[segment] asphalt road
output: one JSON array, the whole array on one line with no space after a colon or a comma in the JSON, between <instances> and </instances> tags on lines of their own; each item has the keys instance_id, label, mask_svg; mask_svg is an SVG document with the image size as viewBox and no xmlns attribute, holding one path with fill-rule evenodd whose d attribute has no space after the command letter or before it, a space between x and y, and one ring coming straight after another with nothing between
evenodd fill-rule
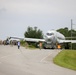
<instances>
[{"instance_id":1,"label":"asphalt road","mask_svg":"<svg viewBox=\"0 0 76 75\"><path fill-rule=\"evenodd\" d=\"M60 50L50 50L48 49L44 50L46 49L38 50L40 49L34 50L32 50L26 49L22 47L19 49L17 49L17 46L12 46L14 47L10 46L6 46L0 45L0 75L76 75L76 71L75 71L61 67L54 64L52 60L53 60L53 58L56 54L60 52Z\"/></svg>"}]
</instances>

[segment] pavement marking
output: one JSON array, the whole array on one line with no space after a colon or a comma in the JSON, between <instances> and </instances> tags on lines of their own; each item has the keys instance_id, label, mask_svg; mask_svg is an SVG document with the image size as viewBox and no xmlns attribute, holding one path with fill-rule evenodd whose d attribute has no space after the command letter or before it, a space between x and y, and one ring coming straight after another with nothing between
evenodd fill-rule
<instances>
[{"instance_id":1,"label":"pavement marking","mask_svg":"<svg viewBox=\"0 0 76 75\"><path fill-rule=\"evenodd\" d=\"M43 58L42 58L40 62L43 62L46 58L52 54L51 52L50 54Z\"/></svg>"}]
</instances>

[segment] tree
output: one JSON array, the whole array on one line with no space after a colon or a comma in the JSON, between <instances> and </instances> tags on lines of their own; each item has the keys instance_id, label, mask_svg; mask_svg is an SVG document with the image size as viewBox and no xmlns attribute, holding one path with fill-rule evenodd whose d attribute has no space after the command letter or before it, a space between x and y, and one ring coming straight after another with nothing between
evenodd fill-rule
<instances>
[{"instance_id":1,"label":"tree","mask_svg":"<svg viewBox=\"0 0 76 75\"><path fill-rule=\"evenodd\" d=\"M36 28L38 27L31 28L33 27L28 27L26 32L24 34L25 37L29 38L33 38L42 39L43 38L43 34L41 30L39 29Z\"/></svg>"},{"instance_id":2,"label":"tree","mask_svg":"<svg viewBox=\"0 0 76 75\"><path fill-rule=\"evenodd\" d=\"M25 30L24 36L28 38L34 38L39 39L43 39L43 34L41 30L39 29L37 29L37 27L32 28L34 27L29 27L28 27L26 32ZM29 40L28 44L32 47L37 47L37 43L33 42L30 42Z\"/></svg>"}]
</instances>

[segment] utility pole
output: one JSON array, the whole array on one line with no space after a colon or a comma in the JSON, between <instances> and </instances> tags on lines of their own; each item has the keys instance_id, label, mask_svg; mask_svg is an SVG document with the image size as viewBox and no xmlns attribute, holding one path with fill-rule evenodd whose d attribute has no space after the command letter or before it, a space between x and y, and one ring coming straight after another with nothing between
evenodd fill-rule
<instances>
[{"instance_id":1,"label":"utility pole","mask_svg":"<svg viewBox=\"0 0 76 75\"><path fill-rule=\"evenodd\" d=\"M72 40L72 30L73 26L72 28L73 23L72 22L72 18L71 21L71 42ZM71 43L71 51L72 49L72 41Z\"/></svg>"}]
</instances>

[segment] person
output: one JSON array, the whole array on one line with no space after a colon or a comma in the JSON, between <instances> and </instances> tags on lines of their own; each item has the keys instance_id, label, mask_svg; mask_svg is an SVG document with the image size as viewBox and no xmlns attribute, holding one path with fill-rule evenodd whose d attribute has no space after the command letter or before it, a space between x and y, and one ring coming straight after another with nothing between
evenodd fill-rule
<instances>
[{"instance_id":1,"label":"person","mask_svg":"<svg viewBox=\"0 0 76 75\"><path fill-rule=\"evenodd\" d=\"M59 43L58 45L58 49L61 49L61 45Z\"/></svg>"},{"instance_id":2,"label":"person","mask_svg":"<svg viewBox=\"0 0 76 75\"><path fill-rule=\"evenodd\" d=\"M18 46L18 50L20 47L20 41L18 41L18 45L17 43Z\"/></svg>"},{"instance_id":3,"label":"person","mask_svg":"<svg viewBox=\"0 0 76 75\"><path fill-rule=\"evenodd\" d=\"M10 43L11 46L13 46L13 40L11 40Z\"/></svg>"},{"instance_id":4,"label":"person","mask_svg":"<svg viewBox=\"0 0 76 75\"><path fill-rule=\"evenodd\" d=\"M42 47L42 42L39 43L40 51Z\"/></svg>"},{"instance_id":5,"label":"person","mask_svg":"<svg viewBox=\"0 0 76 75\"><path fill-rule=\"evenodd\" d=\"M28 43L27 42L25 44L27 50L28 46Z\"/></svg>"}]
</instances>

